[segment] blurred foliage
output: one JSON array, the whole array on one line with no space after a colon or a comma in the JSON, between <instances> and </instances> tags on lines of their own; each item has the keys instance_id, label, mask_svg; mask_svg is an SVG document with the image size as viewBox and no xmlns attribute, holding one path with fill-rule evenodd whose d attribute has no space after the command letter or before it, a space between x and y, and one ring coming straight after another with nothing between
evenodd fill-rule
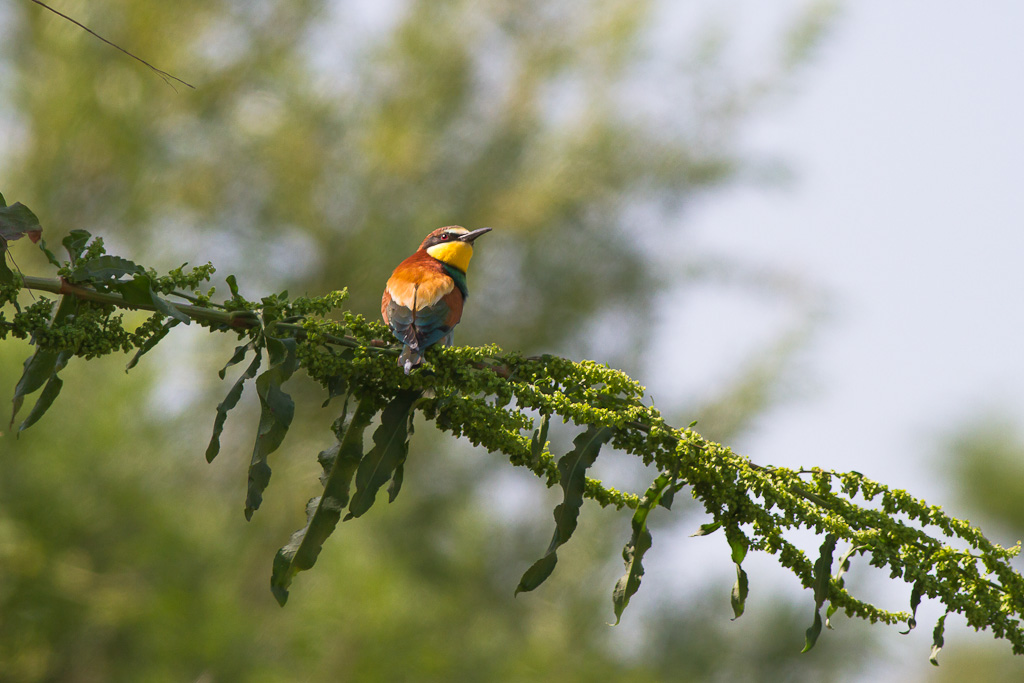
<instances>
[{"instance_id":1,"label":"blurred foliage","mask_svg":"<svg viewBox=\"0 0 1024 683\"><path fill-rule=\"evenodd\" d=\"M996 410L984 415L963 421L948 438L944 465L939 469L948 473L949 481L955 484L952 491L968 514L976 514L991 528L1000 529L1006 539L1024 539L1024 431L1018 421ZM982 680L997 683L1010 683L1024 679L1024 661L985 640L974 638L947 650L940 671L928 680L943 681Z\"/></svg>"},{"instance_id":2,"label":"blurred foliage","mask_svg":"<svg viewBox=\"0 0 1024 683\"><path fill-rule=\"evenodd\" d=\"M497 228L471 275L472 300L458 341L501 340L502 346L529 351L571 346L585 352L601 344L593 323L610 320L623 364L643 353L657 291L680 280L685 210L700 194L757 174L759 164L742 150L737 132L807 57L827 26L829 3L808 3L755 78L729 70L725 41L705 39L697 25L666 54L649 37L671 2L400 1L382 6L285 0L156 3L128 0L102 6L69 0L58 7L126 48L199 87L173 90L136 63L28 2L0 7L0 125L5 127L0 178L9 194L38 209L49 231L87 228L156 267L212 260L261 289L321 292L349 285L354 309L372 314L388 271L433 227L453 223ZM510 588L549 531L549 505L491 519L465 490L487 485L488 462L424 448L410 457L409 486L399 505L375 510L364 531L354 526L324 549L320 570L282 612L266 590L267 559L301 520L301 511L283 507L248 526L226 498L237 499L241 463L206 466L200 457L214 403L203 380L176 377L156 356L150 370L115 384L106 366L71 368L60 410L25 440L3 435L0 466L0 680L108 681L341 680L347 670L355 680L665 680L844 680L820 650L796 660L799 643L766 641L756 654L764 664L751 674L749 642L731 642L721 628L710 642L691 637L726 617L728 585L719 604L680 605L672 620L608 629L608 597L573 577L615 552L622 541L590 523L546 591L512 600ZM311 490L315 462L303 458L274 472L282 507ZM326 417L291 432L288 452L316 454L328 433ZM0 383L9 387L28 348L0 354ZM720 439L766 404L759 382L746 415L727 414ZM627 628L665 634L654 646L621 646ZM807 616L801 612L789 626L767 627L776 633L800 633ZM82 388L104 384L102 404ZM177 393L152 387L178 378Z\"/></svg>"}]
</instances>

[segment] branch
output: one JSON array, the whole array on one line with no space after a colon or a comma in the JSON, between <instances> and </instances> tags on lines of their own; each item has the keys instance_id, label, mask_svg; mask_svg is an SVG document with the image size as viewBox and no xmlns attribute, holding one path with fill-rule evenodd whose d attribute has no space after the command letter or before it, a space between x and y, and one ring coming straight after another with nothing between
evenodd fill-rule
<instances>
[{"instance_id":1,"label":"branch","mask_svg":"<svg viewBox=\"0 0 1024 683\"><path fill-rule=\"evenodd\" d=\"M257 510L271 478L270 457L283 442L297 407L282 385L300 370L326 389L328 397L351 397L359 406L359 419L348 420L344 410L335 425L335 442L320 454L323 492L308 509L308 522L279 553L272 581L275 595L283 604L295 573L309 569L347 506L346 520L364 515L386 483L391 501L401 488L413 417L418 412L444 432L506 456L511 464L528 468L548 486L560 486L563 501L554 510L555 530L547 551L524 574L517 591L534 590L554 571L560 549L574 533L583 499L632 511L630 535L623 552L627 571L613 589L613 608L618 618L642 582L644 555L652 545L647 519L656 508L670 509L676 493L686 487L710 517L696 536L723 530L738 575L731 602L736 616L742 615L749 585L742 563L750 549L770 553L814 594L814 621L807 631L805 651L813 646L822 630L822 610L828 602L826 618L839 609L872 622L916 624L915 611L924 596L941 601L948 612L962 613L971 627L988 629L1024 654L1024 578L1009 564L1021 547L1002 548L988 540L978 528L918 499L856 473L761 466L692 430L671 427L646 399L644 388L625 374L591 361L576 362L550 355L526 357L491 347L428 348L424 367L407 377L393 360L398 348L386 326L340 310L338 320L326 318L344 301L345 292L292 300L276 294L251 303L240 297L233 276L227 278L233 296L222 304L207 305L212 295L194 291L214 271L210 265L161 277L127 260L105 255L101 242L78 230L63 241L71 259L62 268L40 239L38 245L65 277L55 279L15 275L0 259L0 304L16 310L9 322L0 310L0 337L30 338L35 348L15 389L14 414L28 395L40 394L19 432L39 420L61 391L60 371L74 357L89 358L118 351L136 351L129 368L180 323L195 320L215 331L233 331L243 340L219 375L247 359L249 363L218 407L207 458L215 458L227 413L237 404L246 384L254 385L262 407L249 470L246 516ZM888 611L852 596L842 578L855 554L911 586L910 611ZM620 491L586 475L604 447L612 446L659 471L643 495ZM548 424L556 417L579 428L572 450L557 458L549 451ZM823 539L815 561L785 536L806 529ZM119 308L154 311L154 315L131 333L121 327ZM42 299L21 310L16 299L22 288L59 294L59 303ZM379 416L372 447L364 452L358 435ZM162 297L169 293L191 299L193 304L171 303ZM837 563L833 555L840 540L850 547ZM8 228L5 239L15 239L30 228ZM936 627L934 652L945 630Z\"/></svg>"}]
</instances>

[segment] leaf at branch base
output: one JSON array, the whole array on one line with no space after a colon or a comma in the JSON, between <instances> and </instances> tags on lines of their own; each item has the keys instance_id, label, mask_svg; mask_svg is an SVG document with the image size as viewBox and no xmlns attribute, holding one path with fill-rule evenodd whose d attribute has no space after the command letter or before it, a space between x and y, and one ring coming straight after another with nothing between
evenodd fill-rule
<instances>
[{"instance_id":1,"label":"leaf at branch base","mask_svg":"<svg viewBox=\"0 0 1024 683\"><path fill-rule=\"evenodd\" d=\"M615 433L614 428L590 425L586 431L578 435L574 441L575 448L560 459L557 466L560 476L560 484L563 490L563 502L555 507L554 512L556 527L551 541L545 555L533 564L523 575L516 589L515 594L526 591L532 591L547 579L552 572L557 562L556 550L569 540L577 525L579 511L582 506L586 480L586 472L595 461L601 448Z\"/></svg>"},{"instance_id":2,"label":"leaf at branch base","mask_svg":"<svg viewBox=\"0 0 1024 683\"><path fill-rule=\"evenodd\" d=\"M405 390L399 392L382 412L381 421L373 436L374 447L361 459L355 478L356 489L351 498L345 520L361 516L373 505L377 493L381 487L395 476L407 457L414 403L422 393L418 391ZM398 489L393 489L396 496ZM399 473L399 488L401 482Z\"/></svg>"},{"instance_id":3,"label":"leaf at branch base","mask_svg":"<svg viewBox=\"0 0 1024 683\"><path fill-rule=\"evenodd\" d=\"M68 253L70 262L74 264L79 260L85 250L91 235L88 231L80 229L74 229L62 240L62 244Z\"/></svg>"},{"instance_id":4,"label":"leaf at branch base","mask_svg":"<svg viewBox=\"0 0 1024 683\"><path fill-rule=\"evenodd\" d=\"M652 509L660 503L667 490L673 490L675 480L667 474L663 473L654 480L635 510L631 521L632 529L631 540L623 547L623 557L626 569L625 573L617 582L612 593L613 607L616 618L615 624L619 625L623 611L639 588L644 574L642 559L652 544L652 537L646 523L647 518Z\"/></svg>"},{"instance_id":5,"label":"leaf at branch base","mask_svg":"<svg viewBox=\"0 0 1024 683\"><path fill-rule=\"evenodd\" d=\"M151 306L162 314L186 324L190 323L190 318L165 299L159 296L153 288L153 282L146 273L138 273L130 280L115 283L112 287L123 296L126 302L134 306Z\"/></svg>"},{"instance_id":6,"label":"leaf at branch base","mask_svg":"<svg viewBox=\"0 0 1024 683\"><path fill-rule=\"evenodd\" d=\"M116 280L126 275L144 274L144 269L131 261L117 256L104 254L80 264L70 273L69 280L74 283Z\"/></svg>"},{"instance_id":7,"label":"leaf at branch base","mask_svg":"<svg viewBox=\"0 0 1024 683\"><path fill-rule=\"evenodd\" d=\"M245 382L252 379L258 371L262 358L261 354L257 351L251 363L245 371L232 386L224 400L217 407L213 433L205 454L208 462L212 461L220 451L220 439L228 412L236 406L242 394ZM253 348L252 342L238 347L232 360L219 372L223 380L225 370L232 365L242 360L245 350Z\"/></svg>"},{"instance_id":8,"label":"leaf at branch base","mask_svg":"<svg viewBox=\"0 0 1024 683\"><path fill-rule=\"evenodd\" d=\"M271 470L268 464L268 456L280 446L292 421L295 405L290 396L281 389L281 385L288 380L298 367L296 352L296 340L292 338L277 338L265 336L270 367L254 380L261 405L261 415L249 469L245 513L246 519L251 519L252 515L262 502L262 494L270 480Z\"/></svg>"},{"instance_id":9,"label":"leaf at branch base","mask_svg":"<svg viewBox=\"0 0 1024 683\"><path fill-rule=\"evenodd\" d=\"M294 576L300 571L308 570L314 565L324 543L334 530L349 500L351 483L363 455L363 436L373 417L374 409L369 401L362 401L344 431L341 441L331 448L321 452L318 458L324 470L322 480L324 487L322 495L311 500L307 507L307 525L293 534L288 544L279 550L274 560L271 581L272 591L279 604L284 605L288 597L288 589Z\"/></svg>"}]
</instances>

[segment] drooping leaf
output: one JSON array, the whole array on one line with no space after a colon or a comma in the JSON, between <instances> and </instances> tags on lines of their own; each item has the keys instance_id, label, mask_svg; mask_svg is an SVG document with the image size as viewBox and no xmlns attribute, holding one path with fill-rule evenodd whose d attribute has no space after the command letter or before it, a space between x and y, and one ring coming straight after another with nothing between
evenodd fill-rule
<instances>
[{"instance_id":1,"label":"drooping leaf","mask_svg":"<svg viewBox=\"0 0 1024 683\"><path fill-rule=\"evenodd\" d=\"M66 365L72 355L71 351L64 350L59 352L51 373L43 389L28 415L18 428L19 433L27 429L38 421L50 407L59 394L63 385L63 381L58 374Z\"/></svg>"},{"instance_id":2,"label":"drooping leaf","mask_svg":"<svg viewBox=\"0 0 1024 683\"><path fill-rule=\"evenodd\" d=\"M265 336L269 367L254 381L261 405L261 416L256 436L249 470L245 512L246 519L251 519L252 515L262 502L262 494L270 480L271 472L267 457L280 446L292 421L295 405L290 396L281 389L281 385L288 380L298 367L296 352L296 340L292 338L277 338Z\"/></svg>"},{"instance_id":3,"label":"drooping leaf","mask_svg":"<svg viewBox=\"0 0 1024 683\"><path fill-rule=\"evenodd\" d=\"M356 489L350 501L346 520L361 516L373 505L377 493L384 484L391 480L399 467L407 457L414 403L420 396L422 392L407 390L399 392L396 396L383 410L380 424L373 434L374 445L359 464L355 479Z\"/></svg>"},{"instance_id":4,"label":"drooping leaf","mask_svg":"<svg viewBox=\"0 0 1024 683\"><path fill-rule=\"evenodd\" d=\"M41 349L37 347L34 353L24 362L22 375L15 387L10 425L12 425L23 404L25 397L43 387L56 374L58 362L61 358L61 352L53 349ZM67 318L77 312L79 304L78 300L70 296L62 296L49 324L50 327L63 324ZM55 383L50 389L46 398L35 413L33 422L37 421L52 403L61 387L61 383Z\"/></svg>"},{"instance_id":5,"label":"drooping leaf","mask_svg":"<svg viewBox=\"0 0 1024 683\"><path fill-rule=\"evenodd\" d=\"M321 406L326 408L334 398L348 394L348 388L347 381L341 376L334 376L329 379L327 387L328 391L328 397Z\"/></svg>"},{"instance_id":6,"label":"drooping leaf","mask_svg":"<svg viewBox=\"0 0 1024 683\"><path fill-rule=\"evenodd\" d=\"M730 595L730 601L734 614L733 620L737 619L744 613L745 607L745 602L749 593L749 582L747 574L740 564L735 564L737 577Z\"/></svg>"},{"instance_id":7,"label":"drooping leaf","mask_svg":"<svg viewBox=\"0 0 1024 683\"><path fill-rule=\"evenodd\" d=\"M258 371L262 358L261 354L257 351L251 363L245 371L232 386L224 400L217 407L213 433L205 454L208 462L212 461L220 451L220 439L228 412L236 406L242 394L245 382L252 379ZM244 356L246 350L253 348L252 342L248 344L239 346L231 360L220 372L222 380L227 368L236 363L240 362Z\"/></svg>"},{"instance_id":8,"label":"drooping leaf","mask_svg":"<svg viewBox=\"0 0 1024 683\"><path fill-rule=\"evenodd\" d=\"M586 479L586 472L595 461L601 448L615 433L614 428L590 425L587 430L579 434L574 441L575 448L560 459L557 466L560 476L560 484L563 491L563 501L554 508L556 528L546 553L524 573L514 594L533 590L542 583L552 572L557 562L557 549L569 540L577 525L579 511L582 505Z\"/></svg>"},{"instance_id":9,"label":"drooping leaf","mask_svg":"<svg viewBox=\"0 0 1024 683\"><path fill-rule=\"evenodd\" d=\"M748 551L749 542L745 535L737 529L727 526L726 531L727 540L730 546L732 560L736 566L737 577L730 594L730 602L734 615L733 620L737 619L744 613L746 600L749 593L749 583L747 575L741 565Z\"/></svg>"},{"instance_id":10,"label":"drooping leaf","mask_svg":"<svg viewBox=\"0 0 1024 683\"><path fill-rule=\"evenodd\" d=\"M813 648L822 630L821 608L828 596L830 582L832 578L832 566L834 552L838 537L832 534L826 534L825 538L820 547L819 557L814 565L812 586L814 595L815 605L814 621L805 633L805 644L800 653L806 653Z\"/></svg>"},{"instance_id":11,"label":"drooping leaf","mask_svg":"<svg viewBox=\"0 0 1024 683\"><path fill-rule=\"evenodd\" d=\"M937 621L936 625L933 631L933 643L929 657L929 662L935 666L940 666L936 658L944 645L944 627L947 614L942 615Z\"/></svg>"},{"instance_id":12,"label":"drooping leaf","mask_svg":"<svg viewBox=\"0 0 1024 683\"><path fill-rule=\"evenodd\" d=\"M623 612L632 597L639 589L644 573L642 562L643 557L652 544L652 537L646 523L649 514L653 508L659 504L666 491L672 490L675 483L674 478L663 472L656 478L640 501L632 517L632 534L622 553L626 570L625 574L617 580L612 593L613 607L616 618L615 625L619 623Z\"/></svg>"},{"instance_id":13,"label":"drooping leaf","mask_svg":"<svg viewBox=\"0 0 1024 683\"><path fill-rule=\"evenodd\" d=\"M315 563L324 543L334 530L349 500L351 483L362 458L364 433L373 418L374 410L369 401L361 401L351 420L345 428L341 440L331 448L321 452L318 458L325 472L321 478L324 488L322 495L311 500L307 507L307 524L293 534L288 544L279 550L274 560L271 584L273 595L283 607L288 597L288 590L293 578L298 572L310 569Z\"/></svg>"},{"instance_id":14,"label":"drooping leaf","mask_svg":"<svg viewBox=\"0 0 1024 683\"><path fill-rule=\"evenodd\" d=\"M909 634L916 626L916 613L923 596L924 584L923 580L919 579L913 585L910 598L911 615L907 621L907 630L899 632L903 635Z\"/></svg>"},{"instance_id":15,"label":"drooping leaf","mask_svg":"<svg viewBox=\"0 0 1024 683\"><path fill-rule=\"evenodd\" d=\"M165 322L160 328L141 344L126 366L126 372L130 370L136 366L143 355L151 350L169 333L170 329L179 324L179 320L172 319Z\"/></svg>"},{"instance_id":16,"label":"drooping leaf","mask_svg":"<svg viewBox=\"0 0 1024 683\"><path fill-rule=\"evenodd\" d=\"M550 414L544 414L541 418L541 423L537 430L535 431L531 441L531 462L535 464L540 462L542 455L547 444L547 440L550 418Z\"/></svg>"},{"instance_id":17,"label":"drooping leaf","mask_svg":"<svg viewBox=\"0 0 1024 683\"><path fill-rule=\"evenodd\" d=\"M408 436L406 440L406 446L396 465L388 487L388 499L389 503L393 503L400 491L404 480L404 467L408 454L408 443L409 439L413 433L413 423L411 413L408 425Z\"/></svg>"},{"instance_id":18,"label":"drooping leaf","mask_svg":"<svg viewBox=\"0 0 1024 683\"><path fill-rule=\"evenodd\" d=\"M223 380L225 377L228 369L242 361L247 353L254 348L254 342L250 341L236 347L231 358L226 363L218 372L218 376Z\"/></svg>"}]
</instances>

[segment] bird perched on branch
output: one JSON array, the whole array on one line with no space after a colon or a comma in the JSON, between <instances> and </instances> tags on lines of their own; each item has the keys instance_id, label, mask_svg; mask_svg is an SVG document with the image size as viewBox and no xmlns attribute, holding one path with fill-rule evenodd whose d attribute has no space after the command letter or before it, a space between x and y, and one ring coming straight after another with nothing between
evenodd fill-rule
<instances>
[{"instance_id":1,"label":"bird perched on branch","mask_svg":"<svg viewBox=\"0 0 1024 683\"><path fill-rule=\"evenodd\" d=\"M492 229L487 227L472 231L459 226L448 226L432 231L424 240L417 251L398 265L387 282L381 305L382 317L394 335L405 346L397 362L407 374L422 363L425 349L441 340L449 347L452 343L452 331L461 319L464 302L467 296L466 271L472 255L474 240Z\"/></svg>"}]
</instances>

